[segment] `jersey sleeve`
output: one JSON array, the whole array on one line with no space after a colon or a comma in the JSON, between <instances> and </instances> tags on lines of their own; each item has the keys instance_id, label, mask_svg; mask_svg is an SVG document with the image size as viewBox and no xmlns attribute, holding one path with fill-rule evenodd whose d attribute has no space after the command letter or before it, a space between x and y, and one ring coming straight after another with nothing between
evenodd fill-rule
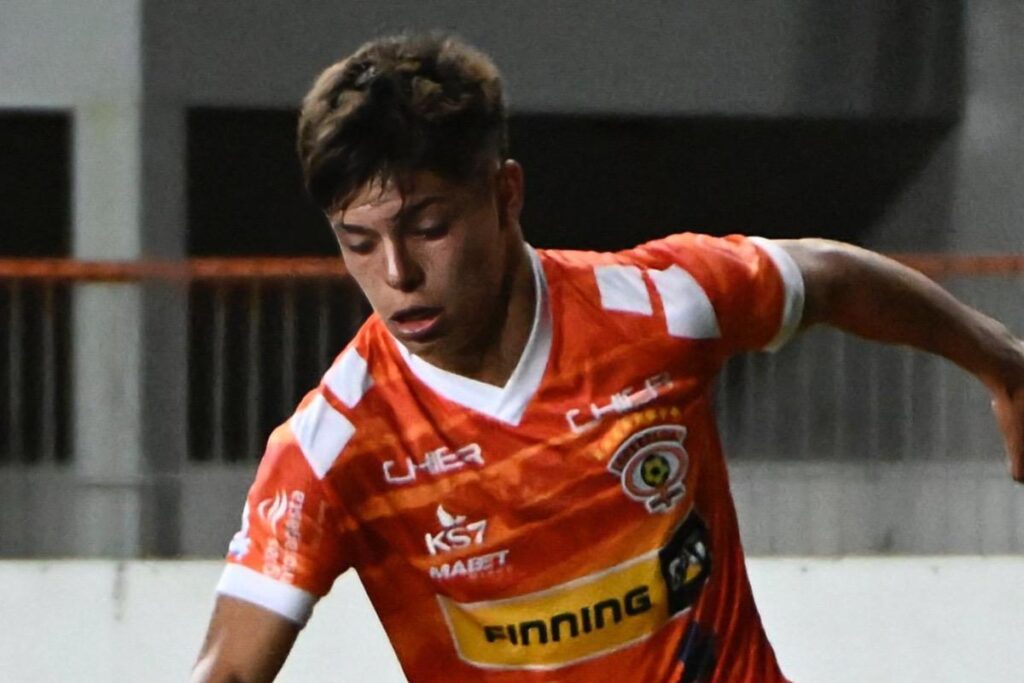
<instances>
[{"instance_id":1,"label":"jersey sleeve","mask_svg":"<svg viewBox=\"0 0 1024 683\"><path fill-rule=\"evenodd\" d=\"M329 459L332 463L344 448L353 431L350 422L333 407L321 391L314 391L305 398L291 420L273 432L244 505L240 529L229 544L228 559L216 592L262 606L302 626L307 621L316 600L327 593L337 576L351 566L351 534L356 527L337 498L327 488L324 479Z\"/></svg>"},{"instance_id":2,"label":"jersey sleeve","mask_svg":"<svg viewBox=\"0 0 1024 683\"><path fill-rule=\"evenodd\" d=\"M622 254L645 269L661 301L669 333L678 337L717 339L725 356L751 350L775 350L781 347L799 327L804 303L804 283L798 266L786 251L770 240L735 235L722 238L684 233L647 243Z\"/></svg>"}]
</instances>

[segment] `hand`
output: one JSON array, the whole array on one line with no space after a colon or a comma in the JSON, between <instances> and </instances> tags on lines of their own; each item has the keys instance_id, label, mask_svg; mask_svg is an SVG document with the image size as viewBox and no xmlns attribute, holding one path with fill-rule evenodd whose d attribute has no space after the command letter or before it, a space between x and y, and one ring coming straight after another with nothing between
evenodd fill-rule
<instances>
[{"instance_id":1,"label":"hand","mask_svg":"<svg viewBox=\"0 0 1024 683\"><path fill-rule=\"evenodd\" d=\"M1000 381L987 383L993 395L992 406L1004 439L1008 468L1011 476L1016 482L1024 483L1024 340L1013 338L1012 343L1014 348L1010 355L1012 360L1009 366L1013 370L1000 372Z\"/></svg>"},{"instance_id":2,"label":"hand","mask_svg":"<svg viewBox=\"0 0 1024 683\"><path fill-rule=\"evenodd\" d=\"M1024 483L1024 385L1018 385L1014 390L996 392L992 402L993 409L997 418L1005 443L1009 473L1016 482Z\"/></svg>"}]
</instances>

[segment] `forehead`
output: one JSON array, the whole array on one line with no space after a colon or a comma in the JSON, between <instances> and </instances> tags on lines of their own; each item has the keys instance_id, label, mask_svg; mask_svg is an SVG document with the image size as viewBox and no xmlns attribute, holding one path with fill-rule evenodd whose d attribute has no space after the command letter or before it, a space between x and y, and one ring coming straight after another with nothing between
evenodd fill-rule
<instances>
[{"instance_id":1,"label":"forehead","mask_svg":"<svg viewBox=\"0 0 1024 683\"><path fill-rule=\"evenodd\" d=\"M410 208L415 208L425 203L443 203L458 199L466 193L465 185L446 179L431 171L416 171L398 181L392 180L383 183L380 179L373 179L358 189L351 200L345 205L331 212L330 219L356 224L395 219L404 211Z\"/></svg>"}]
</instances>

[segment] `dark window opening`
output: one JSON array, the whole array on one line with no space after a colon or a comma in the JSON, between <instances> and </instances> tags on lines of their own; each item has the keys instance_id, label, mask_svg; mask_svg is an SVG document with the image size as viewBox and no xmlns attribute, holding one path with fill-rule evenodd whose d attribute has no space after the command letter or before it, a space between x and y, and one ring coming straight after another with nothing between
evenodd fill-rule
<instances>
[{"instance_id":1,"label":"dark window opening","mask_svg":"<svg viewBox=\"0 0 1024 683\"><path fill-rule=\"evenodd\" d=\"M625 248L675 232L692 231L722 235L732 233L756 234L774 238L816 236L859 242L891 201L918 172L952 124L941 120L897 121L849 121L706 119L624 119L555 115L517 116L510 127L514 155L525 166L527 191L522 224L529 240L537 246L610 250Z\"/></svg>"},{"instance_id":2,"label":"dark window opening","mask_svg":"<svg viewBox=\"0 0 1024 683\"><path fill-rule=\"evenodd\" d=\"M40 281L0 280L0 325L7 333L0 336L0 426L0 463L22 463L65 462L70 459L70 295L68 286ZM0 197L0 257L64 257L69 254L71 214L71 115L62 112L0 111Z\"/></svg>"}]
</instances>

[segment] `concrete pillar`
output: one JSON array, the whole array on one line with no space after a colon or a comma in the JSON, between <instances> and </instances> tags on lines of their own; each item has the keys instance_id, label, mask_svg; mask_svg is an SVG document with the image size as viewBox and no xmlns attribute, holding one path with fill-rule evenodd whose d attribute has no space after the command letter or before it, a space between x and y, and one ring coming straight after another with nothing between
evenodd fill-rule
<instances>
[{"instance_id":1,"label":"concrete pillar","mask_svg":"<svg viewBox=\"0 0 1024 683\"><path fill-rule=\"evenodd\" d=\"M974 253L1024 251L1024 164L1024 43L1019 39L1024 26L1024 5L1013 0L979 0L965 3L965 31L964 64L965 97L960 124L954 128L927 165L874 230L872 244L877 247L907 250L943 250Z\"/></svg>"},{"instance_id":2,"label":"concrete pillar","mask_svg":"<svg viewBox=\"0 0 1024 683\"><path fill-rule=\"evenodd\" d=\"M173 556L181 553L181 473L187 457L188 343L188 282L159 282L145 285L140 291L144 304L141 321L142 348L146 351L141 359L140 390L143 398L140 419L143 429L141 436L142 465L148 477L141 512L140 553L146 556ZM186 143L185 110L181 103L151 96L148 88L142 123L142 157L141 180L144 190L138 231L142 242L142 255L177 260L186 257L186 193L185 170Z\"/></svg>"},{"instance_id":3,"label":"concrete pillar","mask_svg":"<svg viewBox=\"0 0 1024 683\"><path fill-rule=\"evenodd\" d=\"M76 551L83 555L170 555L178 552L178 476L186 447L187 357L187 286L181 283L82 284L75 292L74 323L74 386L75 462L80 481ZM75 212L73 249L75 257L87 259L181 258L184 252L184 146L183 114L177 107L145 102L141 94L138 100L75 109Z\"/></svg>"},{"instance_id":4,"label":"concrete pillar","mask_svg":"<svg viewBox=\"0 0 1024 683\"><path fill-rule=\"evenodd\" d=\"M1024 42L1021 37L1024 26L1024 4L1013 0L973 0L968 4L967 69L968 91L963 123L958 133L958 182L953 205L953 228L950 244L952 248L976 251L1024 251L1024 142Z\"/></svg>"},{"instance_id":5,"label":"concrete pillar","mask_svg":"<svg viewBox=\"0 0 1024 683\"><path fill-rule=\"evenodd\" d=\"M140 290L129 284L81 284L73 291L73 403L74 467L79 481L73 545L76 555L135 556L139 547L139 516L141 503L142 459L142 300ZM137 258L140 253L139 217L142 198L140 143L140 111L138 83L121 98L78 104L74 109L73 208L72 252L76 258L126 260ZM123 10L137 13L137 2L127 1Z\"/></svg>"}]
</instances>

